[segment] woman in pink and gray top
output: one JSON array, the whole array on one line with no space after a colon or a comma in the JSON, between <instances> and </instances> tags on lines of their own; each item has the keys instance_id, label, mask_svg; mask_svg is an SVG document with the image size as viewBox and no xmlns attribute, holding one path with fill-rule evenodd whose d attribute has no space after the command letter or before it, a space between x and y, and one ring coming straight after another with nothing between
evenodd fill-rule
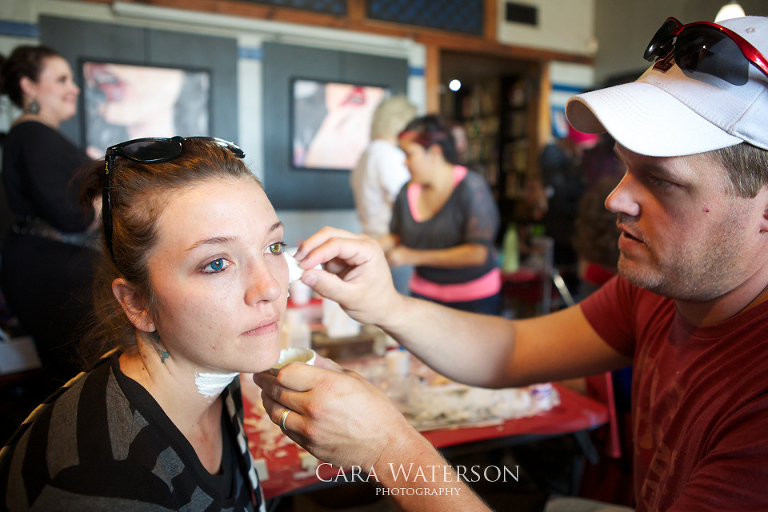
<instances>
[{"instance_id":1,"label":"woman in pink and gray top","mask_svg":"<svg viewBox=\"0 0 768 512\"><path fill-rule=\"evenodd\" d=\"M461 310L492 314L499 313L501 276L494 244L499 227L499 213L488 184L480 175L458 164L458 157L450 126L438 116L428 115L411 121L399 137L399 145L406 154L406 161L412 179L400 192L395 202L390 228L391 234L382 244L391 265L415 265L415 272L409 284L412 295L434 301Z\"/></svg>"}]
</instances>

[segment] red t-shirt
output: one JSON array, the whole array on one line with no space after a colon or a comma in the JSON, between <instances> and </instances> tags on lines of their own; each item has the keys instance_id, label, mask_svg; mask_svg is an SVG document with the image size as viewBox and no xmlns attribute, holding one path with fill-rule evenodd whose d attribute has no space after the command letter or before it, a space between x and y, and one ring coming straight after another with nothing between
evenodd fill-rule
<instances>
[{"instance_id":1,"label":"red t-shirt","mask_svg":"<svg viewBox=\"0 0 768 512\"><path fill-rule=\"evenodd\" d=\"M674 301L639 288L618 275L580 304L591 325L605 341L621 353L633 357L632 401L634 449L634 476L637 511L768 511L768 301L714 326L697 328L677 313Z\"/></svg>"}]
</instances>

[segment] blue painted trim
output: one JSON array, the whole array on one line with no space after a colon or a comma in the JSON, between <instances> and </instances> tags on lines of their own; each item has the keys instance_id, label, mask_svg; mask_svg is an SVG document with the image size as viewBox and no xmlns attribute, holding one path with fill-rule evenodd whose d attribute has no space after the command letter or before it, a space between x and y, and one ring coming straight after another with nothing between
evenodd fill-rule
<instances>
[{"instance_id":1,"label":"blue painted trim","mask_svg":"<svg viewBox=\"0 0 768 512\"><path fill-rule=\"evenodd\" d=\"M38 25L34 23L17 22L5 20L0 20L0 35L3 36L24 37L36 39L39 39L40 35L40 30Z\"/></svg>"},{"instance_id":2,"label":"blue painted trim","mask_svg":"<svg viewBox=\"0 0 768 512\"><path fill-rule=\"evenodd\" d=\"M574 93L580 93L584 91L585 87L578 86L572 85L552 83L552 90L554 91Z\"/></svg>"},{"instance_id":3,"label":"blue painted trim","mask_svg":"<svg viewBox=\"0 0 768 512\"><path fill-rule=\"evenodd\" d=\"M263 60L263 51L261 47L238 47L238 58L248 60L255 60L259 61Z\"/></svg>"},{"instance_id":4,"label":"blue painted trim","mask_svg":"<svg viewBox=\"0 0 768 512\"><path fill-rule=\"evenodd\" d=\"M409 66L408 71L408 76L411 77L423 77L425 73L424 69L423 67L419 67Z\"/></svg>"}]
</instances>

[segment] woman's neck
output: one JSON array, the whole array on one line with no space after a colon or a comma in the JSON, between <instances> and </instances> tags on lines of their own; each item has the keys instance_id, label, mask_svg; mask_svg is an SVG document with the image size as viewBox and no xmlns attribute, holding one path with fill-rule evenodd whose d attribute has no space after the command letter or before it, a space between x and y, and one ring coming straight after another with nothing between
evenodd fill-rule
<instances>
[{"instance_id":1,"label":"woman's neck","mask_svg":"<svg viewBox=\"0 0 768 512\"><path fill-rule=\"evenodd\" d=\"M146 389L194 448L203 466L213 474L219 472L222 452L221 427L222 401L220 396L210 397L202 396L195 382L195 372L179 364L171 357L164 357L148 334L140 332L137 336L139 352L122 353L119 360L121 371Z\"/></svg>"},{"instance_id":2,"label":"woman's neck","mask_svg":"<svg viewBox=\"0 0 768 512\"><path fill-rule=\"evenodd\" d=\"M446 162L440 164L433 174L432 179L423 184L417 203L417 208L422 219L427 220L435 216L444 207L451 195L455 187L453 169L454 165Z\"/></svg>"},{"instance_id":3,"label":"woman's neck","mask_svg":"<svg viewBox=\"0 0 768 512\"><path fill-rule=\"evenodd\" d=\"M454 187L454 165L446 161L444 161L437 164L435 170L428 181L422 185L424 192L428 191L439 195L447 191L452 191Z\"/></svg>"}]
</instances>

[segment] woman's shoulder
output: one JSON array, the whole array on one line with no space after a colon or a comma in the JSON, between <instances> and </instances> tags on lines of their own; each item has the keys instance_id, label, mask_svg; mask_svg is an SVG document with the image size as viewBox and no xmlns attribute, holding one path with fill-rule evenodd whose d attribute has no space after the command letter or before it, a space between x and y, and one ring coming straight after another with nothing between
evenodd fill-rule
<instances>
[{"instance_id":1,"label":"woman's shoulder","mask_svg":"<svg viewBox=\"0 0 768 512\"><path fill-rule=\"evenodd\" d=\"M6 136L4 147L10 153L18 152L24 154L50 157L59 163L66 162L67 166L74 164L79 165L90 160L85 153L60 131L36 120L24 120L13 125Z\"/></svg>"},{"instance_id":2,"label":"woman's shoulder","mask_svg":"<svg viewBox=\"0 0 768 512\"><path fill-rule=\"evenodd\" d=\"M478 172L472 169L459 165L454 168L457 169L455 172L460 172L464 175L462 181L472 185L482 184L487 185L487 180Z\"/></svg>"},{"instance_id":3,"label":"woman's shoulder","mask_svg":"<svg viewBox=\"0 0 768 512\"><path fill-rule=\"evenodd\" d=\"M465 168L461 166L456 166L456 169L459 169L463 175L461 181L456 184L456 188L462 196L473 197L479 193L483 195L490 193L490 186L486 179L479 173L473 170Z\"/></svg>"},{"instance_id":4,"label":"woman's shoulder","mask_svg":"<svg viewBox=\"0 0 768 512\"><path fill-rule=\"evenodd\" d=\"M64 143L68 145L73 145L66 137L57 130L41 122L34 120L23 120L12 125L6 137L6 146L14 144L17 145L33 145L37 146L41 143L54 144L59 144Z\"/></svg>"},{"instance_id":5,"label":"woman's shoulder","mask_svg":"<svg viewBox=\"0 0 768 512\"><path fill-rule=\"evenodd\" d=\"M20 120L13 123L9 131L9 135L13 133L28 133L32 132L49 133L59 134L59 131L42 122L31 119Z\"/></svg>"}]
</instances>

